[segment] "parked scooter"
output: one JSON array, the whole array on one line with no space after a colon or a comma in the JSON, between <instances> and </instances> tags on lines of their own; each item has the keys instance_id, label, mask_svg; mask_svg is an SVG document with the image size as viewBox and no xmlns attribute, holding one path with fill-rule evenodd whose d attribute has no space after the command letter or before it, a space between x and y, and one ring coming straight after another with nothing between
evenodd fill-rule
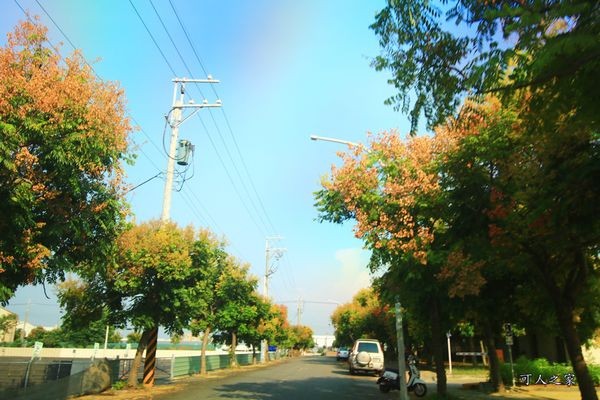
<instances>
[{"instance_id":1,"label":"parked scooter","mask_svg":"<svg viewBox=\"0 0 600 400\"><path fill-rule=\"evenodd\" d=\"M420 372L416 366L416 358L412 355L407 356L407 362L409 377L407 384L407 391L413 391L417 397L423 397L427 392L427 387L424 381L420 377ZM380 391L386 393L392 390L400 390L399 381L399 377L398 370L386 368L383 374L377 381Z\"/></svg>"}]
</instances>

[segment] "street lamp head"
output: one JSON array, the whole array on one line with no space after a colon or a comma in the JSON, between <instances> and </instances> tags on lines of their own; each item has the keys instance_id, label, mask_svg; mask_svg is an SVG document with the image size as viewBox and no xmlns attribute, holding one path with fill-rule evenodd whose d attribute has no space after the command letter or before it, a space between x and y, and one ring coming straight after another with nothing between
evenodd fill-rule
<instances>
[{"instance_id":1,"label":"street lamp head","mask_svg":"<svg viewBox=\"0 0 600 400\"><path fill-rule=\"evenodd\" d=\"M318 138L314 135L311 135L310 138L311 140L316 141L317 139Z\"/></svg>"}]
</instances>

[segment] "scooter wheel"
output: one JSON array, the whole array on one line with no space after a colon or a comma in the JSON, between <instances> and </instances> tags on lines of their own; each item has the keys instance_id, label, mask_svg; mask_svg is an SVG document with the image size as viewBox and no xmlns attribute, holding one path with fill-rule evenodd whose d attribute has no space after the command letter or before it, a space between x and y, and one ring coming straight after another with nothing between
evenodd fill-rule
<instances>
[{"instance_id":1,"label":"scooter wheel","mask_svg":"<svg viewBox=\"0 0 600 400\"><path fill-rule=\"evenodd\" d=\"M389 385L384 384L380 384L379 386L379 390L383 393L388 393L391 389Z\"/></svg>"},{"instance_id":2,"label":"scooter wheel","mask_svg":"<svg viewBox=\"0 0 600 400\"><path fill-rule=\"evenodd\" d=\"M420 383L416 383L414 386L413 390L416 396L421 397L425 396L427 392L427 386L424 384Z\"/></svg>"}]
</instances>

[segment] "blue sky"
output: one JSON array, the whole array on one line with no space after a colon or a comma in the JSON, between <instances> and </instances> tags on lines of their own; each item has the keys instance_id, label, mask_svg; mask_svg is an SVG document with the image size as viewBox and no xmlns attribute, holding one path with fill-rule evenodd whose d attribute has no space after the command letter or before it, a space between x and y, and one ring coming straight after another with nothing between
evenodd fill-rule
<instances>
[{"instance_id":1,"label":"blue sky","mask_svg":"<svg viewBox=\"0 0 600 400\"><path fill-rule=\"evenodd\" d=\"M181 125L179 138L192 141L196 149L193 163L194 177L186 181L181 192L174 192L170 218L180 224L207 227L230 241L229 252L251 265L252 274L262 277L265 267L265 236L279 235L285 238L276 244L287 250L269 284L272 300L288 305L290 322L297 322L297 299L305 300L300 322L312 327L316 334L332 333L329 316L337 303L348 302L358 289L369 285L368 254L353 234L351 223L343 226L316 222L313 192L320 188L320 178L339 162L336 152L346 149L344 145L308 140L312 134L365 143L368 132L396 129L407 133L409 126L407 118L382 102L394 94L385 74L370 68L370 60L379 53L377 38L368 27L385 1L255 0L197 1L171 0L207 73L222 82L214 86L188 87L188 96L196 102L222 100L222 109L204 110ZM61 54L70 54L73 49L40 6L41 5L75 46L80 49L102 79L119 82L126 94L129 112L142 129L132 134L132 142L139 150L136 164L127 168L127 182L135 185L166 169L166 157L161 147L165 116L171 108L173 89L173 69L178 77L189 77L184 61L195 79L206 77L168 0L131 0L161 50L155 44L129 1L17 0L23 8L40 17L54 43L63 42ZM60 318L52 288L46 289L51 299L45 299L40 288L21 288L8 307L24 318L27 301L31 299L30 322L40 325L55 325ZM132 191L127 197L137 222L160 218L164 180L157 178ZM0 15L1 45L7 34L25 16L15 1L4 1ZM176 45L176 51L155 12L153 4Z\"/></svg>"}]
</instances>

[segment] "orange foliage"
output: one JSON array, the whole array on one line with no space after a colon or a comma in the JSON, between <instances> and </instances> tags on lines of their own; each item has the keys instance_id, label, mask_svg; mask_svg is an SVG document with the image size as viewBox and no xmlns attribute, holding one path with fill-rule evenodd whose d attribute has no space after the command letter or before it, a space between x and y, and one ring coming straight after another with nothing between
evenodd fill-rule
<instances>
[{"instance_id":1,"label":"orange foliage","mask_svg":"<svg viewBox=\"0 0 600 400\"><path fill-rule=\"evenodd\" d=\"M446 263L442 267L440 271L436 276L440 281L446 281L450 283L448 293L450 297L464 297L470 295L478 295L481 287L485 284L485 278L481 275L481 271L485 263L481 261L475 262L470 261L461 251L453 251L448 255Z\"/></svg>"},{"instance_id":2,"label":"orange foliage","mask_svg":"<svg viewBox=\"0 0 600 400\"><path fill-rule=\"evenodd\" d=\"M434 239L433 225L427 224L418 224L415 219L414 210L419 200L425 197L436 196L439 192L438 177L432 165L436 155L449 142L449 135L413 137L402 140L396 130L371 137L371 149L357 148L342 156L344 163L340 168L332 167L332 179L324 185L326 189L336 191L342 194L346 208L355 215L356 223L354 230L356 237L367 240L376 248L384 247L390 251L400 253L410 253L415 259L424 264L427 262L427 249ZM364 202L372 195L377 195L380 200Z\"/></svg>"},{"instance_id":3,"label":"orange foliage","mask_svg":"<svg viewBox=\"0 0 600 400\"><path fill-rule=\"evenodd\" d=\"M124 92L117 84L98 80L79 52L63 60L56 49L49 48L46 39L47 30L37 20L21 22L12 33L8 33L5 46L0 48L0 131L5 144L3 169L0 184L5 186L6 193L18 193L17 199L25 211L38 210L38 215L28 215L22 219L31 222L25 227L16 227L22 230L12 239L21 249L3 249L5 254L0 253L0 261L5 268L0 273L8 271L7 264L14 271L25 269L21 274L29 283L44 266L44 262L54 251L51 244L38 242L42 236L43 222L50 216L56 220L72 218L72 210L90 210L99 214L107 205L93 196L88 197L89 204L76 204L73 194L56 184L57 176L66 175L65 171L78 171L80 180L101 182L118 191L122 184L123 171L120 160L127 151L130 123L125 114ZM17 257L7 253L11 251L21 254Z\"/></svg>"}]
</instances>

